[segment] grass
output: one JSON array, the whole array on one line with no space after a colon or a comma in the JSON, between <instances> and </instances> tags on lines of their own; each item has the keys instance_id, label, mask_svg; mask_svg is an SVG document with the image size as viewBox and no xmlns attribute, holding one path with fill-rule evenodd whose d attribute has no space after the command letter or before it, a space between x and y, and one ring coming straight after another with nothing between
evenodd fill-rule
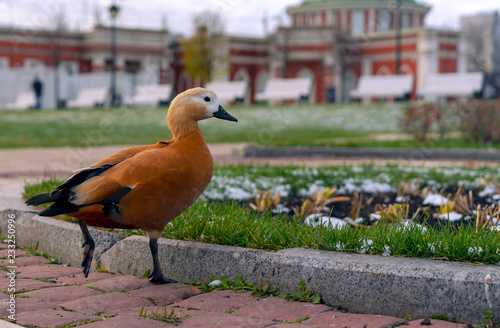
<instances>
[{"instance_id":1,"label":"grass","mask_svg":"<svg viewBox=\"0 0 500 328\"><path fill-rule=\"evenodd\" d=\"M329 144L340 138L351 138L368 137L372 134L383 133L398 133L397 119L402 111L402 105L385 105L367 106L356 104L348 105L293 105L273 107L267 106L237 106L226 109L239 119L239 123L222 122L218 120L210 120L199 122L207 142L213 143L242 142L260 145L320 145ZM150 108L146 109L110 109L54 110L32 111L0 111L0 148L45 147L83 147L99 145L129 145L154 143L158 141L170 139L171 135L166 126L165 118L167 113L167 108Z\"/></svg>"},{"instance_id":2,"label":"grass","mask_svg":"<svg viewBox=\"0 0 500 328\"><path fill-rule=\"evenodd\" d=\"M336 229L320 226L310 226L285 216L273 216L269 213L257 213L238 202L230 201L218 202L199 200L179 217L167 225L162 236L167 238L243 247L273 251L295 247L369 254L438 259L473 263L500 264L500 234L486 229L480 229L476 234L473 224L464 224L456 228L450 225L435 229L429 226L425 230L415 225L407 227L396 225L380 224L369 229L363 227ZM331 167L322 169L293 167L261 167L235 166L216 169L210 192L214 193L225 181L243 186L242 181L232 179L238 177L252 182L249 189L254 188L293 185L289 189L290 193L298 193L312 183L329 186L339 186L344 181L355 178L378 178L393 184L403 181L420 178L424 181L432 180L436 185L466 183L471 183L489 174L492 179L500 176L499 170L486 168L475 170L464 168L443 168L429 169L392 166L365 165L354 167ZM58 184L57 180L40 184L26 186L26 193L28 197L41 192L48 192ZM121 230L123 235L143 234L140 230Z\"/></svg>"},{"instance_id":3,"label":"grass","mask_svg":"<svg viewBox=\"0 0 500 328\"><path fill-rule=\"evenodd\" d=\"M200 126L208 143L247 143L258 146L328 146L351 147L456 148L500 148L500 145L490 145L467 143L455 136L442 140L436 138L425 144L419 143L401 134L399 119L403 116L405 104L377 104L373 105L351 104L331 104L313 105L299 104L295 105L274 106L260 105L227 107L228 111L240 120L237 124L215 120L200 121ZM165 119L168 109L163 108L117 109L94 109L26 111L0 111L0 148L51 147L84 147L106 145L133 145L148 144L170 139L171 135L167 128Z\"/></svg>"}]
</instances>

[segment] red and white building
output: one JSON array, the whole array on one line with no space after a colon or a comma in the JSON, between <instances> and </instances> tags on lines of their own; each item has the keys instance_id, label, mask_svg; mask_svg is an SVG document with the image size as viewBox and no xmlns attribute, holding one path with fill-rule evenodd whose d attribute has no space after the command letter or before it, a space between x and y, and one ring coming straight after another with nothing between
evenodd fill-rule
<instances>
[{"instance_id":1,"label":"red and white building","mask_svg":"<svg viewBox=\"0 0 500 328\"><path fill-rule=\"evenodd\" d=\"M355 88L360 75L384 75L396 73L396 13L393 0L304 0L300 5L286 9L292 25L278 27L272 34L263 38L225 36L222 48L228 59L217 66L215 79L249 81L248 101L253 102L254 94L263 89L266 81L271 77L312 77L314 81L313 101L323 103L333 99L336 89L336 99L348 100L349 91ZM27 30L12 28L0 28L0 84L11 85L10 92L0 87L0 105L12 100L17 92L29 91L31 81L36 73L45 81L45 107L53 107L56 98L69 100L75 97L78 89L84 87L77 77L84 76L105 76L111 67L110 52L110 28L97 24L90 32ZM125 97L131 95L137 85L157 83L173 83L176 94L190 87L203 85L203 81L192 79L185 70L182 61L182 50L179 45L180 36L174 36L166 29L154 30L119 28L117 30L117 60L118 80L122 83L118 89ZM420 87L428 74L452 72L465 72L467 68L467 52L465 40L459 32L427 28L423 24L430 7L413 0L403 0L401 9L402 42L401 73L415 75L415 88ZM351 50L343 59L343 76L338 76L339 52L335 43L340 35L346 36L344 47ZM107 83L105 79L82 79L91 84ZM53 65L58 62L57 74ZM57 83L61 84L59 88L53 87Z\"/></svg>"}]
</instances>

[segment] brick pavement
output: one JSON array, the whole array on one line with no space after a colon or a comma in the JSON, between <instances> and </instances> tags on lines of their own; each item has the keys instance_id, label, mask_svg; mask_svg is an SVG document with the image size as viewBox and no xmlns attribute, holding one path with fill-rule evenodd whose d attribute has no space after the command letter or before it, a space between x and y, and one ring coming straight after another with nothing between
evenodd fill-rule
<instances>
[{"instance_id":1,"label":"brick pavement","mask_svg":"<svg viewBox=\"0 0 500 328\"><path fill-rule=\"evenodd\" d=\"M400 326L405 327L423 327L421 319L408 322L400 318L377 315L356 314L339 312L325 305L295 302L287 303L282 298L269 298L255 297L249 294L226 290L203 293L198 288L182 284L152 285L144 278L128 275L124 276L107 273L92 272L86 280L79 268L71 268L60 265L48 264L46 259L37 256L29 257L25 251L17 250L18 254L23 256L16 259L17 270L16 289L19 293L16 299L16 324L34 327L56 327L67 324L84 328L133 327L216 327L246 328L259 327L299 328L312 327L325 327L376 328ZM0 277L0 316L4 318L9 315L9 296L6 291L10 280L4 272ZM464 328L467 326L443 321L431 320L433 328ZM170 322L155 320L159 316L168 318ZM4 321L0 320L0 327L8 326ZM141 311L146 313L146 318L140 316ZM5 244L0 244L0 249L5 249ZM0 265L9 265L4 260Z\"/></svg>"}]
</instances>

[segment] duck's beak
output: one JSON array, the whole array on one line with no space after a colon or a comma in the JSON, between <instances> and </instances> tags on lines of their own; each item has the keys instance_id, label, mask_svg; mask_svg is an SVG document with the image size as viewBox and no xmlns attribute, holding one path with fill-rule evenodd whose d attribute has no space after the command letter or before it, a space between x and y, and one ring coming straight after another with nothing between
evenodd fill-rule
<instances>
[{"instance_id":1,"label":"duck's beak","mask_svg":"<svg viewBox=\"0 0 500 328\"><path fill-rule=\"evenodd\" d=\"M237 118L234 117L227 112L226 112L222 106L219 106L218 111L214 112L213 115L214 117L225 120L231 121L238 122Z\"/></svg>"}]
</instances>

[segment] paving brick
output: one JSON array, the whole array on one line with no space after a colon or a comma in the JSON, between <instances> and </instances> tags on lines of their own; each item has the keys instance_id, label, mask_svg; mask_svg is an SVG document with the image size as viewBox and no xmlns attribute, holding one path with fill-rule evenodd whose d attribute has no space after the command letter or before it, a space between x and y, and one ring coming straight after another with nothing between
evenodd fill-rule
<instances>
[{"instance_id":1,"label":"paving brick","mask_svg":"<svg viewBox=\"0 0 500 328\"><path fill-rule=\"evenodd\" d=\"M24 293L22 294L31 297L41 299L48 302L60 303L72 300L86 297L91 296L101 295L102 293L98 291L85 287L79 286L67 286L63 287L59 287L47 288L39 290Z\"/></svg>"},{"instance_id":2,"label":"paving brick","mask_svg":"<svg viewBox=\"0 0 500 328\"><path fill-rule=\"evenodd\" d=\"M90 286L97 287L108 291L131 290L152 285L147 279L134 276L130 275L120 276L115 276L108 279L101 280L87 285Z\"/></svg>"},{"instance_id":3,"label":"paving brick","mask_svg":"<svg viewBox=\"0 0 500 328\"><path fill-rule=\"evenodd\" d=\"M146 298L147 296L155 301L157 305L167 305L184 300L193 296L200 294L201 292L198 288L181 284L166 284L162 285L155 285L142 288L131 291L134 295Z\"/></svg>"},{"instance_id":4,"label":"paving brick","mask_svg":"<svg viewBox=\"0 0 500 328\"><path fill-rule=\"evenodd\" d=\"M53 279L56 282L61 285L65 285L70 284L76 285L85 284L102 280L112 278L117 276L107 273L91 272L86 279L82 273L64 276L57 277Z\"/></svg>"},{"instance_id":5,"label":"paving brick","mask_svg":"<svg viewBox=\"0 0 500 328\"><path fill-rule=\"evenodd\" d=\"M15 286L15 290L18 291L36 289L55 287L56 285L52 283L37 280L31 279L16 279Z\"/></svg>"},{"instance_id":6,"label":"paving brick","mask_svg":"<svg viewBox=\"0 0 500 328\"><path fill-rule=\"evenodd\" d=\"M44 310L52 309L56 310L61 308L54 303L46 302L42 300L33 298L15 298L15 313L17 314L27 312L37 311ZM9 300L2 300L0 303L0 316L7 316L11 314L8 310L11 304L6 302Z\"/></svg>"},{"instance_id":7,"label":"paving brick","mask_svg":"<svg viewBox=\"0 0 500 328\"><path fill-rule=\"evenodd\" d=\"M326 312L313 316L309 319L302 322L302 324L323 327L337 327L342 328L346 327L355 328L383 328L400 324L405 321L399 318L380 315L369 315L361 314L345 313L330 311L332 312Z\"/></svg>"},{"instance_id":8,"label":"paving brick","mask_svg":"<svg viewBox=\"0 0 500 328\"><path fill-rule=\"evenodd\" d=\"M431 326L421 325L422 320L424 319L420 319L418 320L414 320L408 323L410 324L402 326L405 328L464 328L467 326L464 324L460 324L439 320L437 320L431 319Z\"/></svg>"},{"instance_id":9,"label":"paving brick","mask_svg":"<svg viewBox=\"0 0 500 328\"><path fill-rule=\"evenodd\" d=\"M194 296L188 299L173 304L173 306L203 310L220 312L237 308L256 301L260 299L250 295L250 293L237 293L232 290L223 290Z\"/></svg>"},{"instance_id":10,"label":"paving brick","mask_svg":"<svg viewBox=\"0 0 500 328\"><path fill-rule=\"evenodd\" d=\"M50 261L49 259L39 256L27 256L23 257L17 257L14 264L11 264L8 259L4 259L0 260L0 265L4 265L8 266L10 265L14 265L18 267L21 267L33 265L39 265L49 263Z\"/></svg>"},{"instance_id":11,"label":"paving brick","mask_svg":"<svg viewBox=\"0 0 500 328\"><path fill-rule=\"evenodd\" d=\"M124 316L122 317L115 317L92 323L79 326L77 327L94 328L108 328L112 327L123 328L132 328L143 327L154 328L169 327L173 327L173 325L163 322L156 320L154 320L129 316Z\"/></svg>"},{"instance_id":12,"label":"paving brick","mask_svg":"<svg viewBox=\"0 0 500 328\"><path fill-rule=\"evenodd\" d=\"M255 328L266 327L274 323L273 321L244 317L237 316L233 314L221 313L208 313L183 320L179 325L181 327L216 327L247 328Z\"/></svg>"},{"instance_id":13,"label":"paving brick","mask_svg":"<svg viewBox=\"0 0 500 328\"><path fill-rule=\"evenodd\" d=\"M15 253L15 258L17 258L21 256L24 256L28 254L26 251L19 249L15 249L14 255ZM14 254L11 252L9 252L9 249L1 249L0 252L0 258L7 258L9 254Z\"/></svg>"},{"instance_id":14,"label":"paving brick","mask_svg":"<svg viewBox=\"0 0 500 328\"><path fill-rule=\"evenodd\" d=\"M65 311L61 309L56 310L45 310L33 312L27 312L16 315L16 323L19 325L23 325L28 324L41 327L54 327L68 323L77 322L83 320L88 320L94 318L93 316L77 312Z\"/></svg>"},{"instance_id":15,"label":"paving brick","mask_svg":"<svg viewBox=\"0 0 500 328\"><path fill-rule=\"evenodd\" d=\"M132 308L120 310L113 313L117 316L121 316L125 315L132 316L138 316L143 310L148 317L154 313L162 315L165 310L165 306L159 306L151 305L151 306ZM186 319L187 317L191 317L202 314L208 313L208 311L197 310L167 306L166 308L166 312L169 316L172 310L174 310L174 317L181 319Z\"/></svg>"},{"instance_id":16,"label":"paving brick","mask_svg":"<svg viewBox=\"0 0 500 328\"><path fill-rule=\"evenodd\" d=\"M100 295L81 298L59 304L60 305L73 310L89 314L94 314L103 311L107 313L113 312L121 309L142 307L144 305L151 305L151 302L140 297L123 293L113 293L103 294L101 293ZM79 288L85 288L84 286Z\"/></svg>"},{"instance_id":17,"label":"paving brick","mask_svg":"<svg viewBox=\"0 0 500 328\"><path fill-rule=\"evenodd\" d=\"M45 264L43 265L35 265L18 268L16 273L18 277L23 278L49 278L61 276L64 276L81 273L81 269L71 267L67 267L62 265L50 264ZM7 272L6 272L1 276L6 276Z\"/></svg>"},{"instance_id":18,"label":"paving brick","mask_svg":"<svg viewBox=\"0 0 500 328\"><path fill-rule=\"evenodd\" d=\"M0 242L0 249L7 249L8 248L8 244L6 243Z\"/></svg>"},{"instance_id":19,"label":"paving brick","mask_svg":"<svg viewBox=\"0 0 500 328\"><path fill-rule=\"evenodd\" d=\"M318 326L307 325L300 323L285 323L281 324L278 324L266 327L267 328L318 328Z\"/></svg>"},{"instance_id":20,"label":"paving brick","mask_svg":"<svg viewBox=\"0 0 500 328\"><path fill-rule=\"evenodd\" d=\"M314 304L302 302L294 302L286 303L284 299L275 297L269 297L234 311L233 314L241 316L270 320L281 321L293 321L305 317L311 317L319 313L331 310L331 308L325 305L319 304Z\"/></svg>"}]
</instances>

